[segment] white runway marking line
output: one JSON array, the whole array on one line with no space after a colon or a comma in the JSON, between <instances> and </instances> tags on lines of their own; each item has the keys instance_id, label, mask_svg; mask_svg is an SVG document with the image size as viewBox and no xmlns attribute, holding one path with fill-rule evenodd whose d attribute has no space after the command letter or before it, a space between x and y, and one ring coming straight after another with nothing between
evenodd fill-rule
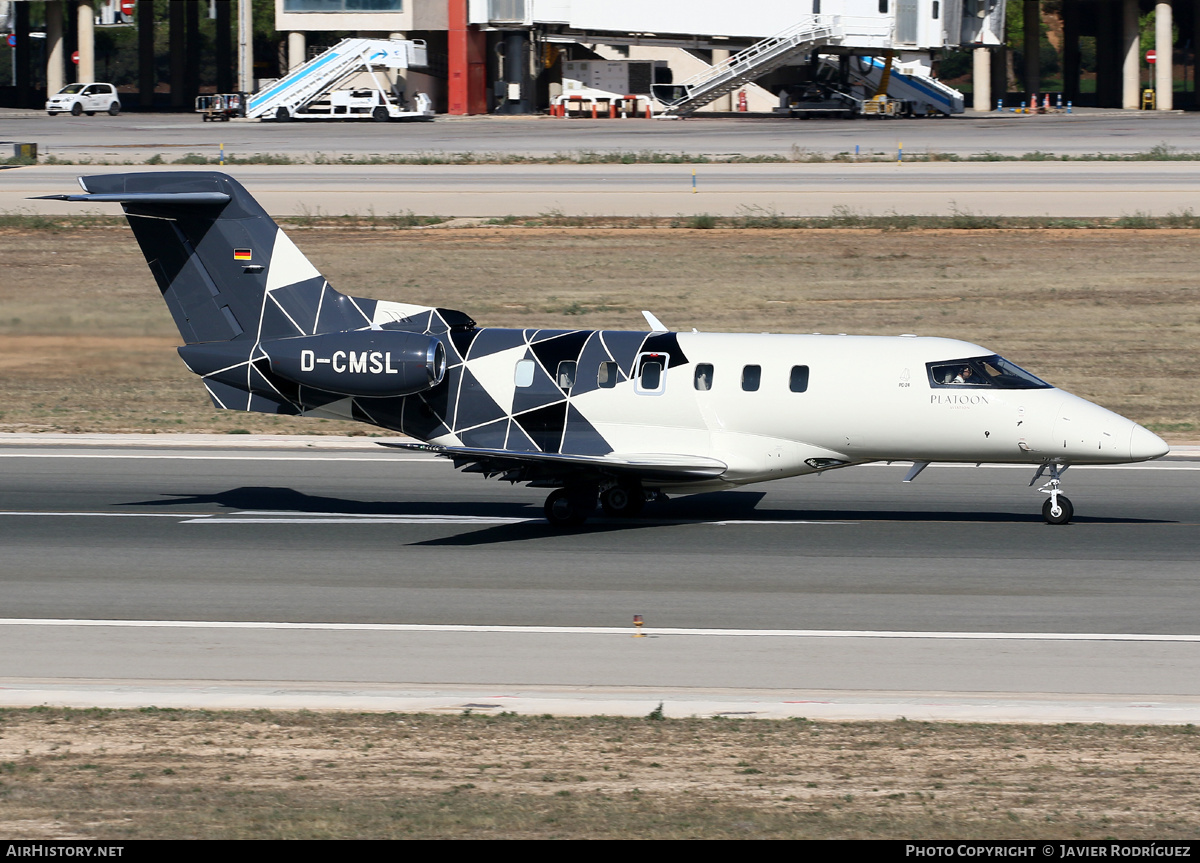
<instances>
[{"instance_id":1,"label":"white runway marking line","mask_svg":"<svg viewBox=\"0 0 1200 863\"><path fill-rule=\"evenodd\" d=\"M249 511L226 513L155 513L133 512L59 511L0 511L0 516L164 518L175 518L181 524L434 524L461 525L509 525L544 522L542 516L518 517L457 515L449 516L429 514L376 514ZM719 520L715 521L688 519L626 519L606 523L653 525L856 525L859 522L806 520Z\"/></svg>"},{"instance_id":2,"label":"white runway marking line","mask_svg":"<svg viewBox=\"0 0 1200 863\"><path fill-rule=\"evenodd\" d=\"M0 618L0 627L13 626L145 628L238 630L330 631L339 632L522 634L604 635L630 636L635 630L631 627L507 626L501 625L345 623L245 621L205 621ZM847 638L1080 642L1084 641L1200 643L1200 635L1169 634L991 632L952 632L821 630L783 630L672 628L642 628L644 634L659 636L750 637L843 639Z\"/></svg>"}]
</instances>

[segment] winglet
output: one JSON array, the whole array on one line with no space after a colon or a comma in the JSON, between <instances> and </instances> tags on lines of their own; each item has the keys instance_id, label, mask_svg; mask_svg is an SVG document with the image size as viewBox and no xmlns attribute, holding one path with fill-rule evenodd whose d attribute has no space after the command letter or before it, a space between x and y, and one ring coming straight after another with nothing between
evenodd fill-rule
<instances>
[{"instance_id":1,"label":"winglet","mask_svg":"<svg viewBox=\"0 0 1200 863\"><path fill-rule=\"evenodd\" d=\"M649 311L643 309L642 313L653 332L669 332L669 329L653 314Z\"/></svg>"}]
</instances>

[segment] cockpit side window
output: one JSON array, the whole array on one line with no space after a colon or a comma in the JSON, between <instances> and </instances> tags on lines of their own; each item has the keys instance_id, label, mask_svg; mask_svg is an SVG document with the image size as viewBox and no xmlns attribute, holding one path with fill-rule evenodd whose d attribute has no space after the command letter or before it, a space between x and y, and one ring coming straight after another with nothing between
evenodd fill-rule
<instances>
[{"instance_id":1,"label":"cockpit side window","mask_svg":"<svg viewBox=\"0 0 1200 863\"><path fill-rule=\"evenodd\" d=\"M969 388L1024 389L1051 388L1050 385L1012 363L997 355L985 356L927 363L927 371L930 384L933 388Z\"/></svg>"}]
</instances>

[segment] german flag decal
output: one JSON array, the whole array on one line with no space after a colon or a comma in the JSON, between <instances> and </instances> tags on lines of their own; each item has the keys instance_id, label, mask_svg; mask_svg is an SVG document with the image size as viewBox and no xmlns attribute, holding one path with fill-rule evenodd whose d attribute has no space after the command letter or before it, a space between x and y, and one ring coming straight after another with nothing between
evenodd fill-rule
<instances>
[{"instance_id":1,"label":"german flag decal","mask_svg":"<svg viewBox=\"0 0 1200 863\"><path fill-rule=\"evenodd\" d=\"M235 261L250 261L252 258L252 249L235 249L233 255Z\"/></svg>"}]
</instances>

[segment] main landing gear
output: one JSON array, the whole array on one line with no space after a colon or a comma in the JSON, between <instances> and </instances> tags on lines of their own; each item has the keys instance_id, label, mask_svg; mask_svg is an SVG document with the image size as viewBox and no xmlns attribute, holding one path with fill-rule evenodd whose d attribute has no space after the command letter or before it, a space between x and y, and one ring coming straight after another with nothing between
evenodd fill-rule
<instances>
[{"instance_id":1,"label":"main landing gear","mask_svg":"<svg viewBox=\"0 0 1200 863\"><path fill-rule=\"evenodd\" d=\"M1042 512L1043 518L1048 524L1055 525L1068 524L1073 516L1073 506L1070 500L1060 492L1060 478L1069 466L1055 463L1048 463L1040 466L1030 482L1030 487L1049 470L1051 479L1039 488L1039 492L1048 494L1049 498L1043 503Z\"/></svg>"},{"instance_id":2,"label":"main landing gear","mask_svg":"<svg viewBox=\"0 0 1200 863\"><path fill-rule=\"evenodd\" d=\"M556 489L548 497L544 506L544 512L547 520L552 527L558 530L570 529L581 526L596 508L598 489L594 487L569 487Z\"/></svg>"},{"instance_id":3,"label":"main landing gear","mask_svg":"<svg viewBox=\"0 0 1200 863\"><path fill-rule=\"evenodd\" d=\"M582 525L595 510L598 502L606 516L616 518L633 518L639 515L645 503L646 493L638 482L620 482L601 488L597 486L571 486L557 489L550 494L544 506L545 517L552 527L559 530L573 529Z\"/></svg>"}]
</instances>

